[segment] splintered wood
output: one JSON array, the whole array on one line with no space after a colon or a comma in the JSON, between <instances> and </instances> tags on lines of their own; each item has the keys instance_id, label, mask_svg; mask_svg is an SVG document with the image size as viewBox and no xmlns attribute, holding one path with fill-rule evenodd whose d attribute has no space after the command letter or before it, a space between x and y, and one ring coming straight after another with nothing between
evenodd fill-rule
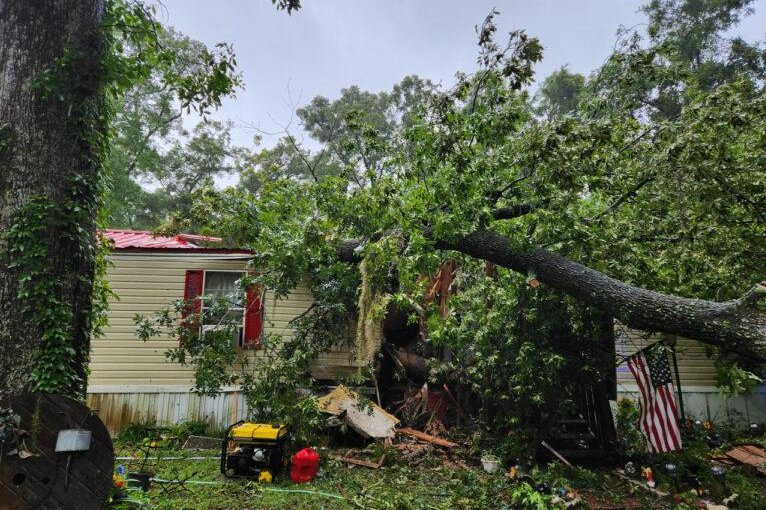
<instances>
[{"instance_id":1,"label":"splintered wood","mask_svg":"<svg viewBox=\"0 0 766 510\"><path fill-rule=\"evenodd\" d=\"M397 429L397 433L409 436L421 441L427 442L439 446L447 448L453 448L458 446L457 444L439 437L433 436L408 427Z\"/></svg>"}]
</instances>

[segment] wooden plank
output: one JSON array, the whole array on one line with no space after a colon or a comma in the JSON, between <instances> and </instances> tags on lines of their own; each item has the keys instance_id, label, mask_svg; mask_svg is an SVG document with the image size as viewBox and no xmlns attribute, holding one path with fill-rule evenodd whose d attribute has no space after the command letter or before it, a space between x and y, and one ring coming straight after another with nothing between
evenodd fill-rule
<instances>
[{"instance_id":1,"label":"wooden plank","mask_svg":"<svg viewBox=\"0 0 766 510\"><path fill-rule=\"evenodd\" d=\"M397 433L406 435L422 441L444 447L451 448L459 446L457 444L439 437L430 435L408 427L406 428L401 428L396 430Z\"/></svg>"},{"instance_id":2,"label":"wooden plank","mask_svg":"<svg viewBox=\"0 0 766 510\"><path fill-rule=\"evenodd\" d=\"M741 445L726 452L727 456L732 458L741 463L752 466L761 474L766 475L766 451L759 447L752 445Z\"/></svg>"}]
</instances>

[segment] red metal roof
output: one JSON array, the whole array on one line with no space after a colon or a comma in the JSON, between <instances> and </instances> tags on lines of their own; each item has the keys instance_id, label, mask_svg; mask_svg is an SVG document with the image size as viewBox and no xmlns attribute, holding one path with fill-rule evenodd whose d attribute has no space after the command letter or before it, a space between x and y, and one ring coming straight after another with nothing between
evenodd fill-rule
<instances>
[{"instance_id":1,"label":"red metal roof","mask_svg":"<svg viewBox=\"0 0 766 510\"><path fill-rule=\"evenodd\" d=\"M205 250L210 248L196 244L191 241L220 242L221 238L202 236L187 234L181 234L174 236L167 236L155 235L151 232L147 231L128 230L118 229L108 229L103 232L104 236L113 241L115 249L172 249L185 250L192 249ZM241 250L230 250L233 251L243 251ZM221 248L211 248L217 250Z\"/></svg>"}]
</instances>

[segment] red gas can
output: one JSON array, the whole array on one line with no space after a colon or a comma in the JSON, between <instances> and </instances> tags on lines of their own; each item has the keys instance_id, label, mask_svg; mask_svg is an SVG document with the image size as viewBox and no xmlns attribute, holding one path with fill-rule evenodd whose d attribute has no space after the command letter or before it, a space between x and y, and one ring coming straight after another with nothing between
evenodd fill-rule
<instances>
[{"instance_id":1,"label":"red gas can","mask_svg":"<svg viewBox=\"0 0 766 510\"><path fill-rule=\"evenodd\" d=\"M320 461L319 453L310 448L306 448L296 453L292 458L291 479L295 483L304 483L309 482L315 479L318 472Z\"/></svg>"}]
</instances>

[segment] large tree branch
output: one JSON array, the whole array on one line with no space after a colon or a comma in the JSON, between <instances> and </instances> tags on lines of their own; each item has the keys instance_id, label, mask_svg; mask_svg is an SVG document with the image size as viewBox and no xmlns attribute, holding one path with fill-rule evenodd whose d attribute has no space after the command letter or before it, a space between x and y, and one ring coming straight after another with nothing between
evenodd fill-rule
<instances>
[{"instance_id":1,"label":"large tree branch","mask_svg":"<svg viewBox=\"0 0 766 510\"><path fill-rule=\"evenodd\" d=\"M438 249L452 250L502 266L523 274L534 274L536 279L581 301L598 307L631 328L674 334L694 339L744 356L766 361L766 316L756 308L757 301L766 299L766 283L758 284L739 299L725 302L716 302L685 298L644 289L620 281L572 260L543 249L520 251L515 249L509 239L491 230L482 230L454 240L434 240ZM367 241L349 240L339 244L338 253L341 260L354 261L359 260L359 249Z\"/></svg>"},{"instance_id":2,"label":"large tree branch","mask_svg":"<svg viewBox=\"0 0 766 510\"><path fill-rule=\"evenodd\" d=\"M484 230L450 242L437 240L436 247L448 249L486 260L524 274L533 273L539 281L564 292L584 302L597 306L631 328L669 333L687 337L750 357L766 360L766 314L760 313L753 305L756 300L766 297L766 289L761 283L740 299L726 302L716 302L678 297L633 286L554 253L544 250L517 252L507 238L493 231Z\"/></svg>"},{"instance_id":3,"label":"large tree branch","mask_svg":"<svg viewBox=\"0 0 766 510\"><path fill-rule=\"evenodd\" d=\"M531 213L535 209L533 205L529 204L520 204L496 209L493 212L493 216L495 220L513 219Z\"/></svg>"}]
</instances>

